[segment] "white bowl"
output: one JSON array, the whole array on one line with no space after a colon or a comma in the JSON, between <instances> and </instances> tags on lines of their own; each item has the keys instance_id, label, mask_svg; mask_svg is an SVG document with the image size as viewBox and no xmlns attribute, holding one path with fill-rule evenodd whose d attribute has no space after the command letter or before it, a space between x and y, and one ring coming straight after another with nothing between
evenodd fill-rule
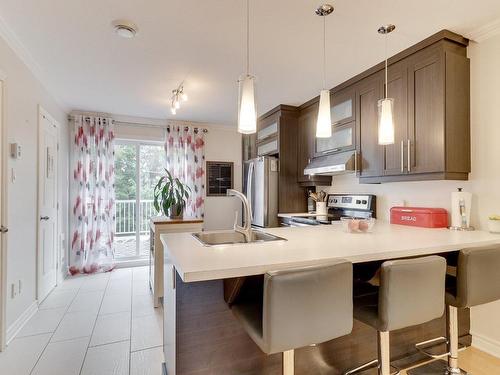
<instances>
[{"instance_id":1,"label":"white bowl","mask_svg":"<svg viewBox=\"0 0 500 375\"><path fill-rule=\"evenodd\" d=\"M375 223L375 219L371 218L366 219L358 218L341 217L342 226L344 231L348 233L370 233L372 230Z\"/></svg>"}]
</instances>

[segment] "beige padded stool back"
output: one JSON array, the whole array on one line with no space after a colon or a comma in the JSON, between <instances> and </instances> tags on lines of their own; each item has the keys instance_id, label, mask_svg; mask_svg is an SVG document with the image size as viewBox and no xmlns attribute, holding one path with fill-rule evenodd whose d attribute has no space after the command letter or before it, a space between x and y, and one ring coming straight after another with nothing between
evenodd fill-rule
<instances>
[{"instance_id":1,"label":"beige padded stool back","mask_svg":"<svg viewBox=\"0 0 500 375\"><path fill-rule=\"evenodd\" d=\"M451 292L447 293L447 304L461 308L477 306L498 300L500 300L500 244L460 250L458 260L456 282L455 288L452 288Z\"/></svg>"}]
</instances>

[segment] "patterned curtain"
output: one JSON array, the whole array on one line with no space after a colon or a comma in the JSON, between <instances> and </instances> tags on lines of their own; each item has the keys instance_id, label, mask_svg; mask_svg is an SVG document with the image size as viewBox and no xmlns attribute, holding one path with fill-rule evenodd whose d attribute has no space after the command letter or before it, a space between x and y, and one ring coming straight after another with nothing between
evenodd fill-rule
<instances>
[{"instance_id":1,"label":"patterned curtain","mask_svg":"<svg viewBox=\"0 0 500 375\"><path fill-rule=\"evenodd\" d=\"M70 198L72 203L71 222L72 227L70 263L69 272L72 274L102 272L111 270L114 266L114 255L113 240L115 228L114 160L114 143L113 120L109 118L82 116L74 116L74 140L72 154L73 175L71 182L71 194Z\"/></svg>"},{"instance_id":2,"label":"patterned curtain","mask_svg":"<svg viewBox=\"0 0 500 375\"><path fill-rule=\"evenodd\" d=\"M204 131L184 126L170 126L167 130L165 143L166 159L166 168L173 176L179 179L190 187L191 193L185 211L185 216L189 217L204 218L205 176Z\"/></svg>"}]
</instances>

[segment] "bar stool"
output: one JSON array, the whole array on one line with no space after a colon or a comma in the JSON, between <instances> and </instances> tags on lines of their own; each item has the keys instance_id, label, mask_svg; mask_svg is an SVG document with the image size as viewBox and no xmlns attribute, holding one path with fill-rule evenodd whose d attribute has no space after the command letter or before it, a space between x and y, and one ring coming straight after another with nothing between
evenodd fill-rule
<instances>
[{"instance_id":1,"label":"bar stool","mask_svg":"<svg viewBox=\"0 0 500 375\"><path fill-rule=\"evenodd\" d=\"M375 292L356 297L356 290L354 301L354 318L376 329L378 333L378 359L369 362L346 372L346 375L355 373L378 365L378 374L383 375L391 375L390 354L390 331L422 324L442 316L445 309L444 301L445 287L446 262L444 258L437 256L430 256L414 259L387 261L382 264L380 275L380 285Z\"/></svg>"},{"instance_id":2,"label":"bar stool","mask_svg":"<svg viewBox=\"0 0 500 375\"><path fill-rule=\"evenodd\" d=\"M427 373L468 374L458 366L459 335L458 322L458 308L468 308L492 302L500 299L500 244L481 247L464 249L459 252L456 268L456 276L447 275L446 297L448 325L447 330L448 342L447 365L442 361L437 361L441 366L441 370L435 363L431 363L427 366L422 366L416 369L415 374L425 368L433 368Z\"/></svg>"},{"instance_id":3,"label":"bar stool","mask_svg":"<svg viewBox=\"0 0 500 375\"><path fill-rule=\"evenodd\" d=\"M348 334L352 331L353 320L352 315L352 264L345 261L269 272L264 275L264 283L261 294L257 298L240 300L236 301L232 307L233 313L239 320L248 334L265 354L283 353L283 375L294 375L294 349L324 342Z\"/></svg>"}]
</instances>

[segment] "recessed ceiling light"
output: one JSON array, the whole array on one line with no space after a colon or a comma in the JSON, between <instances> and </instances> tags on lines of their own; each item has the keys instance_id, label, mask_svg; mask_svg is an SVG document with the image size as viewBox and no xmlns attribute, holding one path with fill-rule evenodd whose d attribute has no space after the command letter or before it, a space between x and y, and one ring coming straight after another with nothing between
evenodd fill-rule
<instances>
[{"instance_id":1,"label":"recessed ceiling light","mask_svg":"<svg viewBox=\"0 0 500 375\"><path fill-rule=\"evenodd\" d=\"M136 25L132 22L127 20L116 20L112 22L112 23L115 33L121 37L129 39L133 38L137 35L138 31L138 29Z\"/></svg>"}]
</instances>

